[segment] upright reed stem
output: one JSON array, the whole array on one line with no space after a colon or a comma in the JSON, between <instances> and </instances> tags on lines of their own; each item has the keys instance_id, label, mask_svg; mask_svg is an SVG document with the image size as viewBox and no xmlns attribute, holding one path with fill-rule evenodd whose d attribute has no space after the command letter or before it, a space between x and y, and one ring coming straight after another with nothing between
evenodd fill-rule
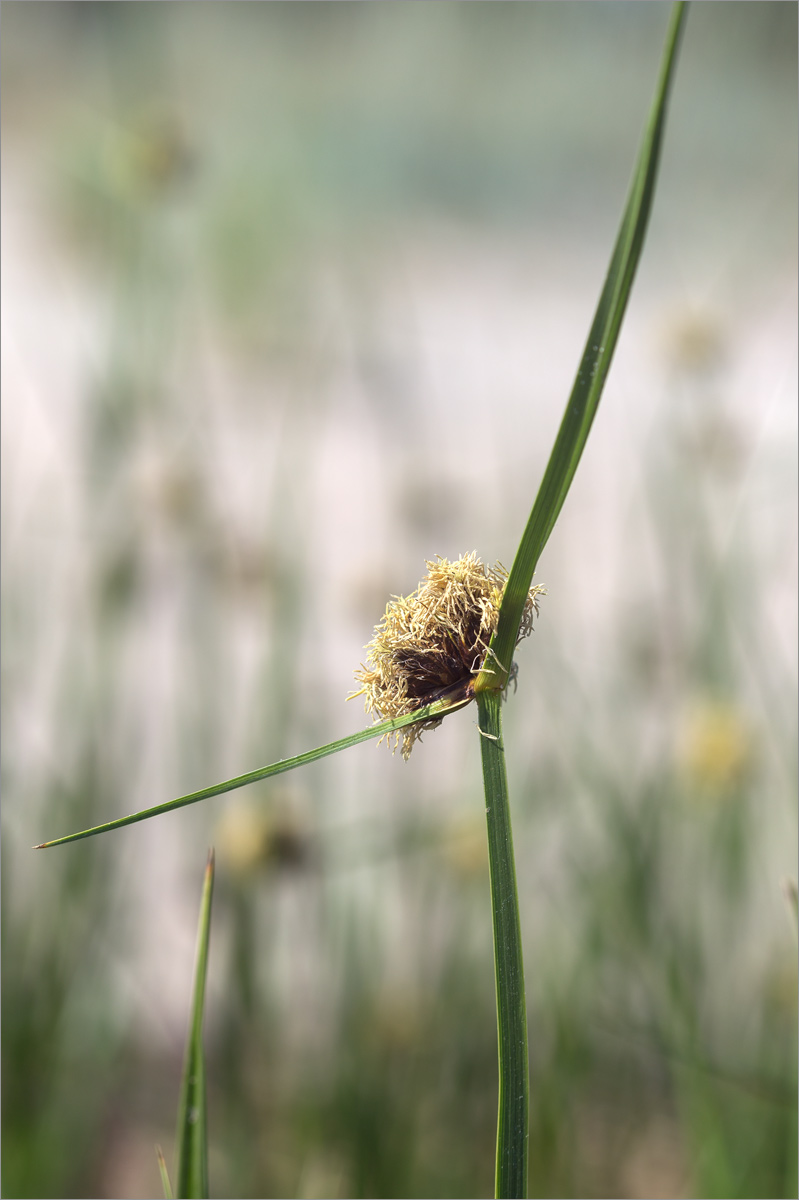
<instances>
[{"instance_id":1,"label":"upright reed stem","mask_svg":"<svg viewBox=\"0 0 799 1200\"><path fill-rule=\"evenodd\" d=\"M492 690L479 692L477 697L486 806L493 921L498 1038L499 1084L495 1193L497 1198L527 1197L529 1123L529 1093L527 1024L519 909L508 793L501 725L501 692Z\"/></svg>"}]
</instances>

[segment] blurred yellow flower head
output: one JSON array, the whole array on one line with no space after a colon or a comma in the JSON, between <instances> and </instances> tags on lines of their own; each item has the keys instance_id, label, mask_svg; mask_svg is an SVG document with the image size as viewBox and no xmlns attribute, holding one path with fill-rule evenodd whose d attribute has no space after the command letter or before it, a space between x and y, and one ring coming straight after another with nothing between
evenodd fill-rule
<instances>
[{"instance_id":1,"label":"blurred yellow flower head","mask_svg":"<svg viewBox=\"0 0 799 1200\"><path fill-rule=\"evenodd\" d=\"M293 817L284 812L269 812L258 809L251 805L239 802L230 804L222 813L215 830L215 842L220 860L234 876L243 877L274 867L298 869L307 865L312 855L311 841L308 834Z\"/></svg>"},{"instance_id":2,"label":"blurred yellow flower head","mask_svg":"<svg viewBox=\"0 0 799 1200\"><path fill-rule=\"evenodd\" d=\"M702 793L715 797L726 795L744 778L751 764L753 752L751 729L738 708L728 703L716 701L704 701L694 707L685 723L680 750L681 766L688 782Z\"/></svg>"}]
</instances>

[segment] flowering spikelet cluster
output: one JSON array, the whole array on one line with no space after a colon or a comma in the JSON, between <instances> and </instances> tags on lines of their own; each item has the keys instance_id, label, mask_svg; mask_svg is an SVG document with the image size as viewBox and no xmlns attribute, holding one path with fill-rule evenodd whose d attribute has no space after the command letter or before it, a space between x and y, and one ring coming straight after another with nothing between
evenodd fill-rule
<instances>
[{"instance_id":1,"label":"flowering spikelet cluster","mask_svg":"<svg viewBox=\"0 0 799 1200\"><path fill-rule=\"evenodd\" d=\"M483 664L491 637L496 628L507 573L499 564L488 569L472 551L453 562L441 557L426 563L428 574L411 596L392 598L367 650L368 666L362 666L354 675L363 686L351 696L364 695L366 711L383 719L404 716L439 699L466 700L473 698L473 683ZM395 749L402 735L402 754L406 761L421 732L439 725L441 717L410 725L395 735ZM517 641L530 634L534 616L538 611L537 597L544 589L536 585L529 592Z\"/></svg>"}]
</instances>

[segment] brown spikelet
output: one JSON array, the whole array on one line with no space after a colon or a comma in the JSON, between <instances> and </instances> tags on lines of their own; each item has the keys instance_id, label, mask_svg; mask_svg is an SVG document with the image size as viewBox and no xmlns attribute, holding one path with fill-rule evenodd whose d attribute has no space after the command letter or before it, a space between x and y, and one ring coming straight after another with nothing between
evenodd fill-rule
<instances>
[{"instance_id":1,"label":"brown spikelet","mask_svg":"<svg viewBox=\"0 0 799 1200\"><path fill-rule=\"evenodd\" d=\"M470 699L474 680L480 669L497 623L507 572L498 564L492 568L485 567L473 551L452 562L440 557L426 563L428 574L411 596L392 598L367 648L368 666L362 666L354 675L363 686L350 697L364 694L366 710L382 720L402 716L441 698ZM442 718L421 721L395 735L395 749L402 735L402 755L406 760L422 731L436 727ZM542 587L535 586L530 590L517 641L531 633Z\"/></svg>"}]
</instances>

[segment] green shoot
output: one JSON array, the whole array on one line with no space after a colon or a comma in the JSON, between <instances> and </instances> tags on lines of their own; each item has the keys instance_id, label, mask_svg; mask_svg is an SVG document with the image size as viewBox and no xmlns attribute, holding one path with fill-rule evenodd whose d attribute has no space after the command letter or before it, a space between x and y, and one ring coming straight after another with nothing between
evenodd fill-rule
<instances>
[{"instance_id":1,"label":"green shoot","mask_svg":"<svg viewBox=\"0 0 799 1200\"><path fill-rule=\"evenodd\" d=\"M207 1126L205 1064L202 1036L204 1004L214 877L214 854L212 849L208 857L201 900L191 1018L185 1055L177 1127L177 1148L176 1193L179 1198L204 1198L209 1196L207 1142Z\"/></svg>"}]
</instances>

